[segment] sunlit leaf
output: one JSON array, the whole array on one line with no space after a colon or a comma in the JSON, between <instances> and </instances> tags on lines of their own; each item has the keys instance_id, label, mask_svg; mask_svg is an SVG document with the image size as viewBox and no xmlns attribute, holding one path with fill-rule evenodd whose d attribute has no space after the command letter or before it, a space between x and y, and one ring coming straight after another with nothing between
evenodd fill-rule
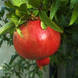
<instances>
[{"instance_id":1,"label":"sunlit leaf","mask_svg":"<svg viewBox=\"0 0 78 78\"><path fill-rule=\"evenodd\" d=\"M42 29L46 29L47 27L41 20L41 25Z\"/></svg>"},{"instance_id":2,"label":"sunlit leaf","mask_svg":"<svg viewBox=\"0 0 78 78\"><path fill-rule=\"evenodd\" d=\"M13 13L9 19L17 26L19 20L17 16L14 14Z\"/></svg>"},{"instance_id":3,"label":"sunlit leaf","mask_svg":"<svg viewBox=\"0 0 78 78\"><path fill-rule=\"evenodd\" d=\"M23 35L20 29L18 27L16 30L18 34L22 37L23 37Z\"/></svg>"},{"instance_id":4,"label":"sunlit leaf","mask_svg":"<svg viewBox=\"0 0 78 78\"><path fill-rule=\"evenodd\" d=\"M33 13L34 16L37 16L39 12L39 10L34 10Z\"/></svg>"},{"instance_id":5,"label":"sunlit leaf","mask_svg":"<svg viewBox=\"0 0 78 78\"><path fill-rule=\"evenodd\" d=\"M19 7L23 4L26 3L26 0L11 0L11 3L15 6Z\"/></svg>"},{"instance_id":6,"label":"sunlit leaf","mask_svg":"<svg viewBox=\"0 0 78 78\"><path fill-rule=\"evenodd\" d=\"M45 25L50 27L55 30L59 32L63 32L63 30L58 26L56 25L58 24L56 24L50 20L48 16L47 16L45 11L41 11L40 14L40 18L41 20Z\"/></svg>"},{"instance_id":7,"label":"sunlit leaf","mask_svg":"<svg viewBox=\"0 0 78 78\"><path fill-rule=\"evenodd\" d=\"M8 30L11 30L15 25L14 26L13 22L8 22L10 23L7 23L3 26L0 28L0 35L2 35L8 32L10 31Z\"/></svg>"},{"instance_id":8,"label":"sunlit leaf","mask_svg":"<svg viewBox=\"0 0 78 78\"><path fill-rule=\"evenodd\" d=\"M71 24L75 23L76 19L77 21L78 15L78 5L76 5L73 10L72 13L72 14L69 25L73 25Z\"/></svg>"}]
</instances>

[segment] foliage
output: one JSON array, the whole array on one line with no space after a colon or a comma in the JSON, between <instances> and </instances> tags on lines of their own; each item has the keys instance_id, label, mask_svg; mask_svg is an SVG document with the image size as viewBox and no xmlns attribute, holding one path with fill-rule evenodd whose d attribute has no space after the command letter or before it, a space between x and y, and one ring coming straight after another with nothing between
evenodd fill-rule
<instances>
[{"instance_id":1,"label":"foliage","mask_svg":"<svg viewBox=\"0 0 78 78\"><path fill-rule=\"evenodd\" d=\"M0 20L3 21L4 25L1 25L0 23L0 46L2 45L3 41L7 41L7 42L10 46L13 45L12 41L13 33L16 29L21 36L21 33L19 29L19 26L24 23L28 21L29 20L33 20L38 19L39 16L43 24L41 24L43 29L44 29L48 26L49 26L55 30L61 33L62 40L61 41L61 46L58 51L58 53L57 53L52 56L51 57L51 65L57 64L56 65L56 66L60 65L62 62L65 66L66 65L70 62L72 62L72 59L78 59L77 57L78 53L78 29L78 10L78 0L33 0L4 0L5 6L3 7L1 7L0 14ZM5 64L4 67L4 72L5 74L3 78L10 78L12 74L12 73L19 77L17 78L22 78L21 75L26 75L22 73L26 71L29 71L25 74L28 74L30 76L31 72L32 71L33 71L32 74L33 77L29 77L30 78L34 78L35 73L36 74L41 78L42 72L37 68L36 64L32 65L31 66L31 62L20 57L17 54L13 56L9 64ZM35 70L29 70L33 65L34 69ZM17 56L17 58L19 57L19 60L15 62ZM78 76L75 76L76 74L75 75L74 73L74 78ZM74 72L77 73L78 71ZM7 12L7 13L4 12L8 11ZM3 17L6 16L5 18Z\"/></svg>"},{"instance_id":2,"label":"foliage","mask_svg":"<svg viewBox=\"0 0 78 78\"><path fill-rule=\"evenodd\" d=\"M35 76L40 76L38 77L42 78L42 70L41 72L35 63L35 61L31 61L23 58L19 56L16 54L12 56L10 61L8 65L6 62L3 66L3 72L5 73L4 76L1 77L3 78L7 77L5 78L10 78L14 76L18 77L19 78L24 78L22 77L26 78L25 77L31 78L35 78Z\"/></svg>"}]
</instances>

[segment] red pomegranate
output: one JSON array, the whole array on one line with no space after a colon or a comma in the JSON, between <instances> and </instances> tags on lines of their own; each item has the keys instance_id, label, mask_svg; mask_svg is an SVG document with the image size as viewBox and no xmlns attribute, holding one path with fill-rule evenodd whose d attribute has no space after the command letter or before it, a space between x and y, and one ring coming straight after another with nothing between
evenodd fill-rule
<instances>
[{"instance_id":1,"label":"red pomegranate","mask_svg":"<svg viewBox=\"0 0 78 78\"><path fill-rule=\"evenodd\" d=\"M22 33L23 37L20 36L17 32L18 31L14 32L13 39L13 43L16 50L19 55L23 57L29 59L33 59L31 60L35 59L38 60L46 58L50 56L55 53L58 49L60 45L60 39L61 41L60 33L54 30L49 27L46 28L48 29L43 30L41 27L41 21L40 20L37 20L33 21L28 21L25 25L24 23L21 27L20 25L20 29Z\"/></svg>"}]
</instances>

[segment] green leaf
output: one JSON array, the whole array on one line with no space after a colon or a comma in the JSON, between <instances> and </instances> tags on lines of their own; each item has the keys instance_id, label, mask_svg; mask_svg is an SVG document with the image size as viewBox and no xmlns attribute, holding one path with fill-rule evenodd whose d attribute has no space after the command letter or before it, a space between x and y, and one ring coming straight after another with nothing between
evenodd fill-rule
<instances>
[{"instance_id":1,"label":"green leaf","mask_svg":"<svg viewBox=\"0 0 78 78\"><path fill-rule=\"evenodd\" d=\"M73 10L72 13L72 14L69 25L73 25L71 24L75 23L76 19L77 21L78 15L78 5L76 5Z\"/></svg>"},{"instance_id":2,"label":"green leaf","mask_svg":"<svg viewBox=\"0 0 78 78\"><path fill-rule=\"evenodd\" d=\"M60 6L60 1L58 0L54 2L53 2L51 6L50 13L50 19L52 20Z\"/></svg>"},{"instance_id":3,"label":"green leaf","mask_svg":"<svg viewBox=\"0 0 78 78\"><path fill-rule=\"evenodd\" d=\"M20 17L23 16L27 15L27 8L26 4L22 4L18 9L17 8L15 12L16 14L16 15Z\"/></svg>"},{"instance_id":4,"label":"green leaf","mask_svg":"<svg viewBox=\"0 0 78 78\"><path fill-rule=\"evenodd\" d=\"M32 8L32 4L31 6L28 2L27 4L27 8Z\"/></svg>"},{"instance_id":5,"label":"green leaf","mask_svg":"<svg viewBox=\"0 0 78 78\"><path fill-rule=\"evenodd\" d=\"M14 14L13 13L9 19L15 24L16 28L17 27L25 22L26 21L22 20L22 16L21 18L19 18Z\"/></svg>"},{"instance_id":6,"label":"green leaf","mask_svg":"<svg viewBox=\"0 0 78 78\"><path fill-rule=\"evenodd\" d=\"M28 3L32 5L33 7L38 8L39 8L41 4L41 0L28 0Z\"/></svg>"},{"instance_id":7,"label":"green leaf","mask_svg":"<svg viewBox=\"0 0 78 78\"><path fill-rule=\"evenodd\" d=\"M34 10L33 13L34 16L37 16L39 12L39 10Z\"/></svg>"},{"instance_id":8,"label":"green leaf","mask_svg":"<svg viewBox=\"0 0 78 78\"><path fill-rule=\"evenodd\" d=\"M48 26L57 31L63 33L63 30L58 26L56 25L58 24L56 24L50 20L45 11L41 11L40 14L40 18L43 23L47 26Z\"/></svg>"},{"instance_id":9,"label":"green leaf","mask_svg":"<svg viewBox=\"0 0 78 78\"><path fill-rule=\"evenodd\" d=\"M16 9L15 12L16 15L20 17L21 15L21 11L18 9Z\"/></svg>"},{"instance_id":10,"label":"green leaf","mask_svg":"<svg viewBox=\"0 0 78 78\"><path fill-rule=\"evenodd\" d=\"M23 35L20 29L18 27L16 30L18 34L22 37L23 37Z\"/></svg>"},{"instance_id":11,"label":"green leaf","mask_svg":"<svg viewBox=\"0 0 78 78\"><path fill-rule=\"evenodd\" d=\"M35 73L33 71L32 78L35 78Z\"/></svg>"},{"instance_id":12,"label":"green leaf","mask_svg":"<svg viewBox=\"0 0 78 78\"><path fill-rule=\"evenodd\" d=\"M12 3L8 0L9 1L5 1L5 5L8 7L12 8L16 8L16 7L12 5Z\"/></svg>"},{"instance_id":13,"label":"green leaf","mask_svg":"<svg viewBox=\"0 0 78 78\"><path fill-rule=\"evenodd\" d=\"M18 21L19 21L18 17L14 14L12 14L10 18L11 21L17 26L18 26Z\"/></svg>"},{"instance_id":14,"label":"green leaf","mask_svg":"<svg viewBox=\"0 0 78 78\"><path fill-rule=\"evenodd\" d=\"M15 60L18 56L17 54L13 55L12 56L9 63L11 65Z\"/></svg>"},{"instance_id":15,"label":"green leaf","mask_svg":"<svg viewBox=\"0 0 78 78\"><path fill-rule=\"evenodd\" d=\"M23 4L26 3L26 0L11 0L11 3L15 6L19 7Z\"/></svg>"},{"instance_id":16,"label":"green leaf","mask_svg":"<svg viewBox=\"0 0 78 78\"><path fill-rule=\"evenodd\" d=\"M43 7L42 8L47 10L49 8L49 5L48 4L50 3L48 3L48 0L43 0ZM47 6L48 5L48 6Z\"/></svg>"},{"instance_id":17,"label":"green leaf","mask_svg":"<svg viewBox=\"0 0 78 78\"><path fill-rule=\"evenodd\" d=\"M38 78L43 78L43 74L40 70L38 73L37 71L37 75L40 77Z\"/></svg>"},{"instance_id":18,"label":"green leaf","mask_svg":"<svg viewBox=\"0 0 78 78\"><path fill-rule=\"evenodd\" d=\"M9 32L9 29L10 31L13 27L14 29L15 24L14 26L13 22L8 22L10 23L7 23L3 26L0 28L0 35L2 35L8 32Z\"/></svg>"},{"instance_id":19,"label":"green leaf","mask_svg":"<svg viewBox=\"0 0 78 78\"><path fill-rule=\"evenodd\" d=\"M78 4L78 0L70 0L70 8L73 8L75 4Z\"/></svg>"},{"instance_id":20,"label":"green leaf","mask_svg":"<svg viewBox=\"0 0 78 78\"><path fill-rule=\"evenodd\" d=\"M26 4L22 4L19 9L22 11L26 12L27 10L27 5Z\"/></svg>"},{"instance_id":21,"label":"green leaf","mask_svg":"<svg viewBox=\"0 0 78 78\"><path fill-rule=\"evenodd\" d=\"M42 29L46 29L47 28L45 24L41 21L41 25Z\"/></svg>"}]
</instances>

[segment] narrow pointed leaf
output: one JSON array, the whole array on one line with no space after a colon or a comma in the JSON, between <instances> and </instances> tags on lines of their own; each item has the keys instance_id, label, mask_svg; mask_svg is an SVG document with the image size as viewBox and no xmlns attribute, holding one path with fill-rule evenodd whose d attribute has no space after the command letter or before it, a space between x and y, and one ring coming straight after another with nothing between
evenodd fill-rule
<instances>
[{"instance_id":1,"label":"narrow pointed leaf","mask_svg":"<svg viewBox=\"0 0 78 78\"><path fill-rule=\"evenodd\" d=\"M46 29L47 28L45 24L41 21L41 25L42 29Z\"/></svg>"},{"instance_id":2,"label":"narrow pointed leaf","mask_svg":"<svg viewBox=\"0 0 78 78\"><path fill-rule=\"evenodd\" d=\"M73 10L72 14L69 25L73 25L71 24L75 23L76 19L77 21L78 15L78 5L76 6L75 7Z\"/></svg>"},{"instance_id":3,"label":"narrow pointed leaf","mask_svg":"<svg viewBox=\"0 0 78 78\"><path fill-rule=\"evenodd\" d=\"M18 33L22 38L23 36L23 35L20 29L19 28L16 29Z\"/></svg>"},{"instance_id":4,"label":"narrow pointed leaf","mask_svg":"<svg viewBox=\"0 0 78 78\"><path fill-rule=\"evenodd\" d=\"M55 1L54 3L52 3L50 11L50 19L52 20L60 6L60 1L59 0Z\"/></svg>"},{"instance_id":5,"label":"narrow pointed leaf","mask_svg":"<svg viewBox=\"0 0 78 78\"><path fill-rule=\"evenodd\" d=\"M41 11L40 14L40 18L43 23L47 26L48 26L57 31L63 33L63 30L58 26L56 25L58 24L56 24L50 20L45 11Z\"/></svg>"},{"instance_id":6,"label":"narrow pointed leaf","mask_svg":"<svg viewBox=\"0 0 78 78\"><path fill-rule=\"evenodd\" d=\"M14 28L15 25L11 22L7 23L3 26L0 28L0 35L4 34L8 32L9 32L10 29Z\"/></svg>"}]
</instances>

